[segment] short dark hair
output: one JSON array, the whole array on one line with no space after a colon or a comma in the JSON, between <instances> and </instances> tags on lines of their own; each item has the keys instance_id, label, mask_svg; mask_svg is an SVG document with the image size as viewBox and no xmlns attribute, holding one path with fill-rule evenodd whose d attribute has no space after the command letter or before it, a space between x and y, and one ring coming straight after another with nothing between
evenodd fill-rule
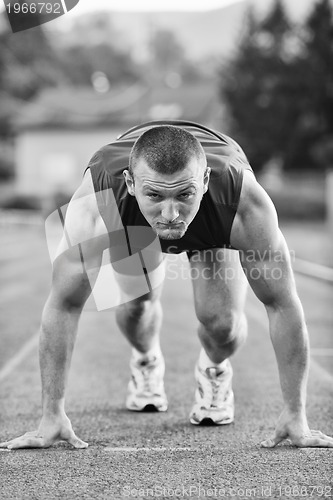
<instances>
[{"instance_id":1,"label":"short dark hair","mask_svg":"<svg viewBox=\"0 0 333 500\"><path fill-rule=\"evenodd\" d=\"M192 158L196 157L199 161L203 161L206 167L206 158L205 153L199 141L194 135L182 128L172 125L159 125L151 128L141 134L134 144L130 153L129 166L129 170L132 174L136 163L140 159L144 159L150 168L160 173L167 174L172 174L184 169Z\"/></svg>"}]
</instances>

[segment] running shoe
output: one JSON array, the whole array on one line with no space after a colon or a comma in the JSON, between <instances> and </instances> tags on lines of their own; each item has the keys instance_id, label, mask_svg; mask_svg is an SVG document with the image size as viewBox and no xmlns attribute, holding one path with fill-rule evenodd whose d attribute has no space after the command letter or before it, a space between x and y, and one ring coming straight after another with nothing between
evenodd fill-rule
<instances>
[{"instance_id":1,"label":"running shoe","mask_svg":"<svg viewBox=\"0 0 333 500\"><path fill-rule=\"evenodd\" d=\"M204 370L197 364L195 370L195 377L197 384L197 388L195 394L195 403L190 414L190 422L195 425L207 422L219 425L230 424L234 419L234 397L232 389L232 379L233 371L230 361L227 359L222 370L215 367L210 367Z\"/></svg>"},{"instance_id":2,"label":"running shoe","mask_svg":"<svg viewBox=\"0 0 333 500\"><path fill-rule=\"evenodd\" d=\"M135 360L132 356L130 363L131 375L131 379L128 385L128 393L126 401L126 408L133 411L158 411L162 412L167 411L168 403L164 388L164 383L163 379L165 370L165 365L163 355L158 357L144 358L140 360Z\"/></svg>"}]
</instances>

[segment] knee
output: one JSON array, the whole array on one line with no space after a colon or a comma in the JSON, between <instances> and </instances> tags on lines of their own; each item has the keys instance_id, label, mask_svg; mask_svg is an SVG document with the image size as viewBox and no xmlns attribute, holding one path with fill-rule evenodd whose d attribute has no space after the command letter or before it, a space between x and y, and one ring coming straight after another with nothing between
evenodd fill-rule
<instances>
[{"instance_id":1,"label":"knee","mask_svg":"<svg viewBox=\"0 0 333 500\"><path fill-rule=\"evenodd\" d=\"M127 302L118 306L116 311L117 317L124 317L138 320L144 315L148 313L153 310L156 302L146 295L141 297Z\"/></svg>"},{"instance_id":2,"label":"knee","mask_svg":"<svg viewBox=\"0 0 333 500\"><path fill-rule=\"evenodd\" d=\"M224 344L238 342L239 338L246 336L246 318L244 313L231 310L224 313L204 313L199 315L198 318L203 327L207 335L223 341Z\"/></svg>"}]
</instances>

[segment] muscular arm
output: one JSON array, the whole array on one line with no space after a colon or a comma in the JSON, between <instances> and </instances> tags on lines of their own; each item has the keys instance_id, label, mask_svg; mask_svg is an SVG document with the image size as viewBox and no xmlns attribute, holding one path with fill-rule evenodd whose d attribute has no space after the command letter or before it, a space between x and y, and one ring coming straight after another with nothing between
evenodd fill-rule
<instances>
[{"instance_id":1,"label":"muscular arm","mask_svg":"<svg viewBox=\"0 0 333 500\"><path fill-rule=\"evenodd\" d=\"M76 437L64 409L66 384L81 311L91 291L91 285L94 278L89 272L89 280L85 268L94 269L96 279L100 265L103 249L107 243L106 230L100 218L91 184L90 176L86 174L82 184L72 198L67 211L63 235L57 251L57 256L53 262L52 285L51 290L42 314L40 337L40 364L42 384L42 394L43 416L38 430L34 431L0 445L2 447L14 448L37 447L48 447L60 440L65 440L77 448L82 448L88 445Z\"/></svg>"},{"instance_id":2,"label":"muscular arm","mask_svg":"<svg viewBox=\"0 0 333 500\"><path fill-rule=\"evenodd\" d=\"M282 393L284 402L284 411L280 418L274 439L263 443L267 446L273 446L286 437L290 437L294 443L300 446L333 446L333 439L312 436L307 424L305 412L306 398L306 389L309 361L309 340L302 306L297 293L288 250L285 240L279 228L275 209L269 197L256 181L251 172L245 172L241 200L232 230L231 239L232 245L239 249L243 268L251 286L257 296L265 306L269 320L270 335L276 356Z\"/></svg>"},{"instance_id":3,"label":"muscular arm","mask_svg":"<svg viewBox=\"0 0 333 500\"><path fill-rule=\"evenodd\" d=\"M86 268L95 269L95 279L97 276L102 256L101 241L97 237L98 218L93 209L89 197L80 197L74 196L68 208L65 222L64 235L58 250L58 255L53 263L52 284L51 291L42 314L40 342L40 364L42 381L43 411L44 415L51 414L64 410L64 397L67 378L79 320L84 305L91 292L91 283L93 279L90 272L88 280Z\"/></svg>"}]
</instances>

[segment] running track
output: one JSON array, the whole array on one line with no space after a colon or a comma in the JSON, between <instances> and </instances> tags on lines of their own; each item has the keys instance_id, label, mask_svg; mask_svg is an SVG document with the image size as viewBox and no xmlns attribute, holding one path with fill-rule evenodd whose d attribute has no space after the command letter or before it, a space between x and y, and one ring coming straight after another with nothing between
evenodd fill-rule
<instances>
[{"instance_id":1,"label":"running track","mask_svg":"<svg viewBox=\"0 0 333 500\"><path fill-rule=\"evenodd\" d=\"M190 281L182 279L168 279L165 285L163 296L164 316L162 343L167 365L166 384L170 407L166 414L135 414L124 410L124 399L128 377L129 348L115 326L113 311L96 313L89 304L82 318L72 366L67 397L67 412L78 435L90 444L87 450L74 451L64 443L47 450L0 451L0 499L68 499L161 498L243 498L327 498L333 495L333 449L299 450L285 444L273 450L260 449L260 441L271 434L282 406L275 359L269 338L264 308L250 291L247 303L250 339L233 360L236 404L236 422L226 427L194 427L188 423L188 413L192 403L194 390L193 369L199 349ZM42 229L38 227L14 229L3 227L0 254L1 289L0 300L0 442L37 427L40 416L40 388L37 349L37 333L40 315L50 285L50 268ZM312 349L308 404L308 414L311 427L332 435L333 400L332 337L333 314L332 303L333 285L303 276L297 276L298 289L306 311ZM178 261L179 268L186 266L184 259Z\"/></svg>"}]
</instances>

